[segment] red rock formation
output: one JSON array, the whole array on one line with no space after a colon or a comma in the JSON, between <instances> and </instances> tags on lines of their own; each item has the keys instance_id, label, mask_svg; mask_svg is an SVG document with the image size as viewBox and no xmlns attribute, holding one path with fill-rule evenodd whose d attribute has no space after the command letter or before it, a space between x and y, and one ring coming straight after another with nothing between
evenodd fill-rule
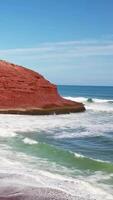
<instances>
[{"instance_id":1,"label":"red rock formation","mask_svg":"<svg viewBox=\"0 0 113 200\"><path fill-rule=\"evenodd\" d=\"M85 109L83 105L83 104L63 99L58 93L57 91L57 87L56 86L52 84L42 76L39 74L29 69L9 63L5 61L0 61L0 112L3 113L9 113L30 114L50 114L55 112L56 114L63 113L75 112L84 111Z\"/></svg>"}]
</instances>

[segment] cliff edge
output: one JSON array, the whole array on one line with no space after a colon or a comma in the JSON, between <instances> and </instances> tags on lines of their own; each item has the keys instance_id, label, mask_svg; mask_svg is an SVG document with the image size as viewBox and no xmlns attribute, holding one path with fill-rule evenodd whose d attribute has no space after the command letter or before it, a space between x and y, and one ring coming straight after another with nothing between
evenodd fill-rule
<instances>
[{"instance_id":1,"label":"cliff edge","mask_svg":"<svg viewBox=\"0 0 113 200\"><path fill-rule=\"evenodd\" d=\"M39 115L48 114L54 114L52 113L60 114L74 112L80 112L85 111L84 105L81 103L75 102L68 100L64 99L58 94L57 87L53 84L52 84L41 75L38 73L24 67L20 66L4 61L0 60L0 113L22 114L35 114Z\"/></svg>"}]
</instances>

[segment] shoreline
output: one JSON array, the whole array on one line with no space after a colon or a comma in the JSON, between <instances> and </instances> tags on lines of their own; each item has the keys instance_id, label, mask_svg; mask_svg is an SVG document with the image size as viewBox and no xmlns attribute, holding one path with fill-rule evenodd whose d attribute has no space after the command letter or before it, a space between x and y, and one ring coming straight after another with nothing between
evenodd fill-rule
<instances>
[{"instance_id":1,"label":"shoreline","mask_svg":"<svg viewBox=\"0 0 113 200\"><path fill-rule=\"evenodd\" d=\"M33 187L26 187L21 189L18 187L14 187L8 186L10 187L3 187L3 185L0 189L0 200L79 200L79 198L74 197L69 194L67 194L67 193L60 190L55 189L51 188L35 187L31 188Z\"/></svg>"}]
</instances>

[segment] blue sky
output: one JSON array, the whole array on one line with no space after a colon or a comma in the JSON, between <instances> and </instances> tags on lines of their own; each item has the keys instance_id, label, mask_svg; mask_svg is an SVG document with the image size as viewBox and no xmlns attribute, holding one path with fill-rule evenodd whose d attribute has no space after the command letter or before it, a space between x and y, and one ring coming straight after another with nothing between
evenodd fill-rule
<instances>
[{"instance_id":1,"label":"blue sky","mask_svg":"<svg viewBox=\"0 0 113 200\"><path fill-rule=\"evenodd\" d=\"M8 60L8 61L23 65L37 71L42 74L51 81L57 84L93 85L113 85L113 0L0 0L0 59Z\"/></svg>"}]
</instances>

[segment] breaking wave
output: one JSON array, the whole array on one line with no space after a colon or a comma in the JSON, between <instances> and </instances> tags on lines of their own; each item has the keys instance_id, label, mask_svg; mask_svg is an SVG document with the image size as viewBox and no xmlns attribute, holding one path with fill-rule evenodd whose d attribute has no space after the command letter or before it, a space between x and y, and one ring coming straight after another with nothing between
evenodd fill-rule
<instances>
[{"instance_id":1,"label":"breaking wave","mask_svg":"<svg viewBox=\"0 0 113 200\"><path fill-rule=\"evenodd\" d=\"M77 97L73 97L67 96L69 97L63 97L70 100L84 103L85 106L87 110L99 111L112 112L113 112L113 99L101 99L93 98Z\"/></svg>"},{"instance_id":2,"label":"breaking wave","mask_svg":"<svg viewBox=\"0 0 113 200\"><path fill-rule=\"evenodd\" d=\"M28 138L24 138L26 139L22 140L26 146L25 148L22 148L22 145L20 140L20 145L18 140L18 147L15 143L15 145L21 152L21 148L24 153L32 154L31 155L31 156L35 156L41 158L46 159L51 162L53 162L66 167L79 169L84 170L97 171L101 170L101 171L109 173L113 173L113 165L111 162L102 160L96 159L77 153L73 152L69 150L65 150L46 143L42 143L34 141ZM35 144L33 145L31 147L31 144ZM24 142L26 141L27 139L27 142ZM28 145L27 144L30 144Z\"/></svg>"}]
</instances>

